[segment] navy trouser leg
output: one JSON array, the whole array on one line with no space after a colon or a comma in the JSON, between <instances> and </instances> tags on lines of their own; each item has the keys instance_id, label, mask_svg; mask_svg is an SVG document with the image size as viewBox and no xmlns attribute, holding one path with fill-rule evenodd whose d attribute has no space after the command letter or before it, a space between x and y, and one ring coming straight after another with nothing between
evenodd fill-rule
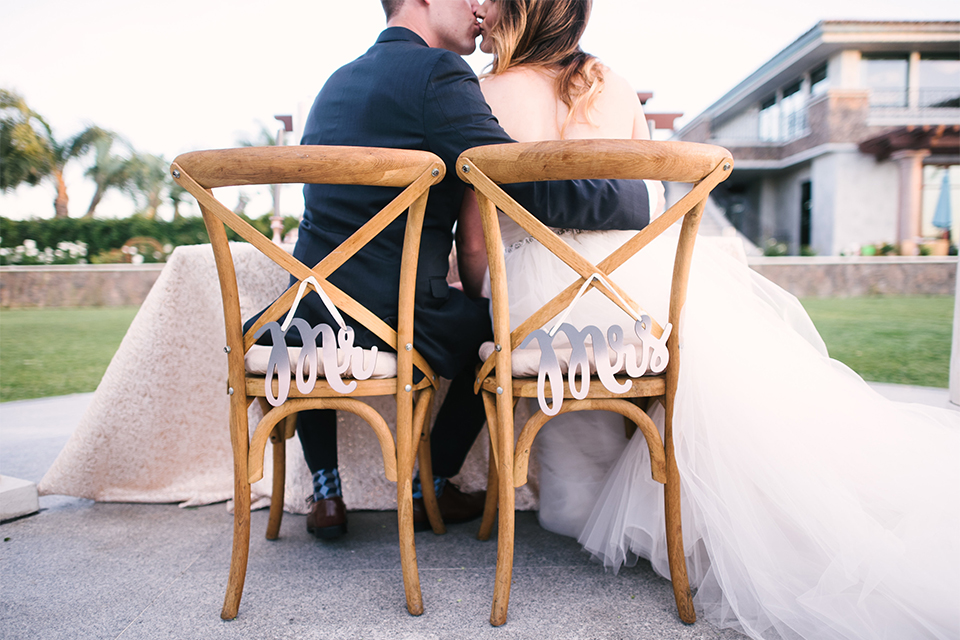
<instances>
[{"instance_id":1,"label":"navy trouser leg","mask_svg":"<svg viewBox=\"0 0 960 640\"><path fill-rule=\"evenodd\" d=\"M336 410L309 410L300 412L297 419L297 431L301 444L306 462L312 474L322 469L329 470L338 467L337 444L337 423Z\"/></svg>"},{"instance_id":2,"label":"navy trouser leg","mask_svg":"<svg viewBox=\"0 0 960 640\"><path fill-rule=\"evenodd\" d=\"M433 475L449 479L458 474L469 451L486 421L482 398L472 390L475 379L475 363L463 369L451 382L448 392L440 409L431 433L431 452Z\"/></svg>"}]
</instances>

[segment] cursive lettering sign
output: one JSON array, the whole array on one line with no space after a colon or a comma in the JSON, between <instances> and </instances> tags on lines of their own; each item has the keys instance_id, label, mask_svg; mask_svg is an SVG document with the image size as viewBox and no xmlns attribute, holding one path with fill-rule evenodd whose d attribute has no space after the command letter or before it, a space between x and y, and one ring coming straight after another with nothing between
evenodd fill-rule
<instances>
[{"instance_id":1,"label":"cursive lettering sign","mask_svg":"<svg viewBox=\"0 0 960 640\"><path fill-rule=\"evenodd\" d=\"M656 374L664 372L669 359L666 343L672 330L672 325L668 323L659 339L652 334L650 316L642 315L634 324L634 331L640 341L640 345L624 341L624 329L618 325L608 327L606 338L598 327L590 325L581 330L568 323L559 324L558 329L566 334L571 346L571 351L567 371L567 381L572 396L576 399L584 399L590 391L591 364L586 344L589 337L593 353L597 375L604 387L612 393L624 393L632 387L632 381L617 382L615 374L623 369L631 378L639 378L649 371ZM553 347L554 333L540 329L531 332L519 347L524 349L536 341L541 353L538 372L538 404L545 415L552 416L559 413L563 400L563 375L559 361ZM545 382L550 380L552 405L547 404L545 393Z\"/></svg>"},{"instance_id":2,"label":"cursive lettering sign","mask_svg":"<svg viewBox=\"0 0 960 640\"><path fill-rule=\"evenodd\" d=\"M283 327L278 322L268 322L256 332L254 338L259 339L265 332L270 332L273 345L270 352L265 378L265 393L267 401L273 406L278 406L286 401L289 394L291 374L291 364L284 338L291 327L298 327L303 344L297 361L294 379L299 393L308 394L313 390L322 364L323 375L332 388L339 393L348 394L356 389L358 380L365 380L371 377L375 368L378 350L376 346L371 348L372 358L369 366L364 368L364 349L354 345L355 330L348 326L340 328L335 339L332 327L322 323L312 327L303 318L294 318ZM354 380L344 384L341 376L350 370ZM278 382L278 392L275 398L272 392L272 382L275 375ZM338 361L342 353L344 362ZM317 341L318 336L320 340L319 348Z\"/></svg>"}]
</instances>

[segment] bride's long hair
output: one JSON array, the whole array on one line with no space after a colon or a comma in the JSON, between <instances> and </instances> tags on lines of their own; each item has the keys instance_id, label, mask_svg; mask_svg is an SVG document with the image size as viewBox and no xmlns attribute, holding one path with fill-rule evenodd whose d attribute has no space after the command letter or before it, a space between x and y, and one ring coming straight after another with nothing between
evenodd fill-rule
<instances>
[{"instance_id":1,"label":"bride's long hair","mask_svg":"<svg viewBox=\"0 0 960 640\"><path fill-rule=\"evenodd\" d=\"M598 59L582 50L578 44L586 27L592 7L592 0L496 0L500 15L490 31L495 56L486 75L497 75L519 65L533 65L546 68L556 73L556 93L569 109L561 128L561 138L568 124L581 113L591 125L590 110L603 85L603 68Z\"/></svg>"}]
</instances>

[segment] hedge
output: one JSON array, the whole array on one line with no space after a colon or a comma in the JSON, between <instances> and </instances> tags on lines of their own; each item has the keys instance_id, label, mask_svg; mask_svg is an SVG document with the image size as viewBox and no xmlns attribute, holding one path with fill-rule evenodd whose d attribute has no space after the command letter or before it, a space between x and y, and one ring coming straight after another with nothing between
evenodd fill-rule
<instances>
[{"instance_id":1,"label":"hedge","mask_svg":"<svg viewBox=\"0 0 960 640\"><path fill-rule=\"evenodd\" d=\"M169 244L173 246L199 244L210 242L200 216L184 217L171 221L151 219L135 215L127 218L109 219L66 218L14 220L0 216L0 247L14 248L28 239L34 240L39 248L56 247L59 242L84 242L87 246L87 255L92 257L102 253L121 248L130 238L145 237L156 239L161 245ZM268 237L272 235L270 228L270 214L254 219L244 218ZM284 233L299 225L296 218L289 216L284 219ZM241 240L232 230L227 232L231 240Z\"/></svg>"}]
</instances>

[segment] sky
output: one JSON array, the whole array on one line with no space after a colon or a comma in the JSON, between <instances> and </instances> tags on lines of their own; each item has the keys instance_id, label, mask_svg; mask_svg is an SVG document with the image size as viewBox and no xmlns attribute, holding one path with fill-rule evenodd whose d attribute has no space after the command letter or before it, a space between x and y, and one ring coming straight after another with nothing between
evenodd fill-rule
<instances>
[{"instance_id":1,"label":"sky","mask_svg":"<svg viewBox=\"0 0 960 640\"><path fill-rule=\"evenodd\" d=\"M16 91L65 138L92 123L119 133L140 151L163 155L168 161L184 151L235 146L239 138L256 136L261 124L276 129L275 114L304 115L330 72L366 51L385 25L378 0L231 0L88 0L81 2L62 0L0 0L0 87ZM653 91L647 111L684 113L678 127L694 117L822 19L901 20L960 20L960 3L955 0L815 0L776 2L769 0L695 0L647 3L637 0L594 0L593 14L581 45L642 91ZM47 184L0 194L0 215L17 218L53 216L53 187ZM67 173L71 217L83 215L93 191L92 183L83 177L83 163L76 163ZM106 197L97 214L128 215L132 205L120 194ZM466 60L479 72L490 60L480 50ZM285 196L284 214L300 205Z\"/></svg>"}]
</instances>

